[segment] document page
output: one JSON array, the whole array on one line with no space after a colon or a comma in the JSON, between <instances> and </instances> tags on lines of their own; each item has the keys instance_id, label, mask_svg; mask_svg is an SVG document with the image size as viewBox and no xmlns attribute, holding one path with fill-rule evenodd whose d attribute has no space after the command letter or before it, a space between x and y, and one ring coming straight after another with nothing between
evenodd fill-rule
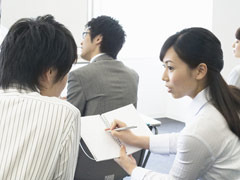
<instances>
[{"instance_id":1,"label":"document page","mask_svg":"<svg viewBox=\"0 0 240 180\"><path fill-rule=\"evenodd\" d=\"M87 116L81 118L81 127L82 137L87 146L94 157L96 161L99 161L111 159L119 157L120 151L120 146L111 134L110 132L106 132L105 129L116 119L120 120L124 122L129 126L136 126L138 127L130 130L137 135L149 136L153 134L152 133L135 108L132 104L108 112L101 115ZM126 146L127 154L131 154L140 150L140 148L135 147L125 144L124 145Z\"/></svg>"},{"instance_id":2,"label":"document page","mask_svg":"<svg viewBox=\"0 0 240 180\"><path fill-rule=\"evenodd\" d=\"M119 155L120 148L119 144L115 141L110 132L106 132L105 129L107 128L100 115L97 115L93 116L86 116L81 118L81 135L85 143L90 151L94 157L95 160L98 161L106 160L118 157Z\"/></svg>"}]
</instances>

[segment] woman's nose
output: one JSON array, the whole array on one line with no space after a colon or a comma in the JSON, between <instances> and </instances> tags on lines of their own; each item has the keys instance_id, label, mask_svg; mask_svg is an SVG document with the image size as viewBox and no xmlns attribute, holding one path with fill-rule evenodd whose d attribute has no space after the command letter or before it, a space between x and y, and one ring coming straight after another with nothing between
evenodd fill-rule
<instances>
[{"instance_id":1,"label":"woman's nose","mask_svg":"<svg viewBox=\"0 0 240 180\"><path fill-rule=\"evenodd\" d=\"M167 69L165 69L162 76L162 80L164 81L168 81L169 79L167 73Z\"/></svg>"},{"instance_id":2,"label":"woman's nose","mask_svg":"<svg viewBox=\"0 0 240 180\"><path fill-rule=\"evenodd\" d=\"M232 45L233 48L235 48L235 41Z\"/></svg>"}]
</instances>

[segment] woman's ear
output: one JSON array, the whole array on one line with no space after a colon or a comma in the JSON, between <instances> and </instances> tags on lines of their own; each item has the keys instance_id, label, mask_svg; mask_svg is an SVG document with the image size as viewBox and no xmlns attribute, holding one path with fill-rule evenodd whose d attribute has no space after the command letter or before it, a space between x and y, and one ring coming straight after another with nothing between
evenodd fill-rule
<instances>
[{"instance_id":1,"label":"woman's ear","mask_svg":"<svg viewBox=\"0 0 240 180\"><path fill-rule=\"evenodd\" d=\"M197 66L196 70L196 74L195 78L198 80L199 80L203 79L206 75L208 70L207 65L205 63L201 63Z\"/></svg>"}]
</instances>

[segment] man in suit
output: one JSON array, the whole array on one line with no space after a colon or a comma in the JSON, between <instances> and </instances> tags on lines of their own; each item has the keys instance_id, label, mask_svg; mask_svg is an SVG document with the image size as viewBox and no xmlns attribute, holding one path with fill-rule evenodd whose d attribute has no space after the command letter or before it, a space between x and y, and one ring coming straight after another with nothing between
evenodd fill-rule
<instances>
[{"instance_id":1,"label":"man in suit","mask_svg":"<svg viewBox=\"0 0 240 180\"><path fill-rule=\"evenodd\" d=\"M82 51L81 56L84 60L85 59L91 62L87 65L71 72L69 76L68 85L67 100L77 107L80 111L82 116L99 114L133 103L136 108L137 102L137 94L139 77L137 73L133 70L124 65L121 61L117 60L117 56L125 41L125 33L118 21L108 16L100 16L93 19L86 24L86 30L83 34L83 40L81 44ZM95 176L98 177L97 173L102 173L103 167L114 167L120 170L119 166L112 160L97 163L87 158L84 153L80 150L77 167L75 175L75 179L91 179L92 172L87 173L86 171L93 168ZM102 170L99 170L100 166Z\"/></svg>"},{"instance_id":2,"label":"man in suit","mask_svg":"<svg viewBox=\"0 0 240 180\"><path fill-rule=\"evenodd\" d=\"M81 111L82 116L100 114L120 107L132 103L136 106L137 104L138 74L133 70L124 65L122 62L116 59L118 53L122 47L125 40L125 33L117 21L110 17L106 16L100 16L89 21L86 26L86 30L83 34L83 40L81 44L82 52L81 57L91 62L89 64L70 73L68 83L68 87L67 100L77 107Z\"/></svg>"}]
</instances>

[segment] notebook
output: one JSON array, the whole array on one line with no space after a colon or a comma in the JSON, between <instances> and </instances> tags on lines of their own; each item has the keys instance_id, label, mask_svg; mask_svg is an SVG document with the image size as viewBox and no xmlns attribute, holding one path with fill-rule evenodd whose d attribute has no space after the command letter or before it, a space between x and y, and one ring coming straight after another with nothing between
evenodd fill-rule
<instances>
[{"instance_id":1,"label":"notebook","mask_svg":"<svg viewBox=\"0 0 240 180\"><path fill-rule=\"evenodd\" d=\"M135 108L132 104L104 113L101 115L86 116L81 118L81 128L82 138L87 146L92 155L96 161L100 161L118 158L120 153L120 148L121 144L125 145L126 147L127 154L131 154L142 149L136 147L125 144L118 139L112 136L111 133L105 131L105 129L110 127L111 123L116 119L120 120L124 122L129 126L136 126L138 127L130 130L137 135L149 136L153 134L152 133Z\"/></svg>"}]
</instances>

